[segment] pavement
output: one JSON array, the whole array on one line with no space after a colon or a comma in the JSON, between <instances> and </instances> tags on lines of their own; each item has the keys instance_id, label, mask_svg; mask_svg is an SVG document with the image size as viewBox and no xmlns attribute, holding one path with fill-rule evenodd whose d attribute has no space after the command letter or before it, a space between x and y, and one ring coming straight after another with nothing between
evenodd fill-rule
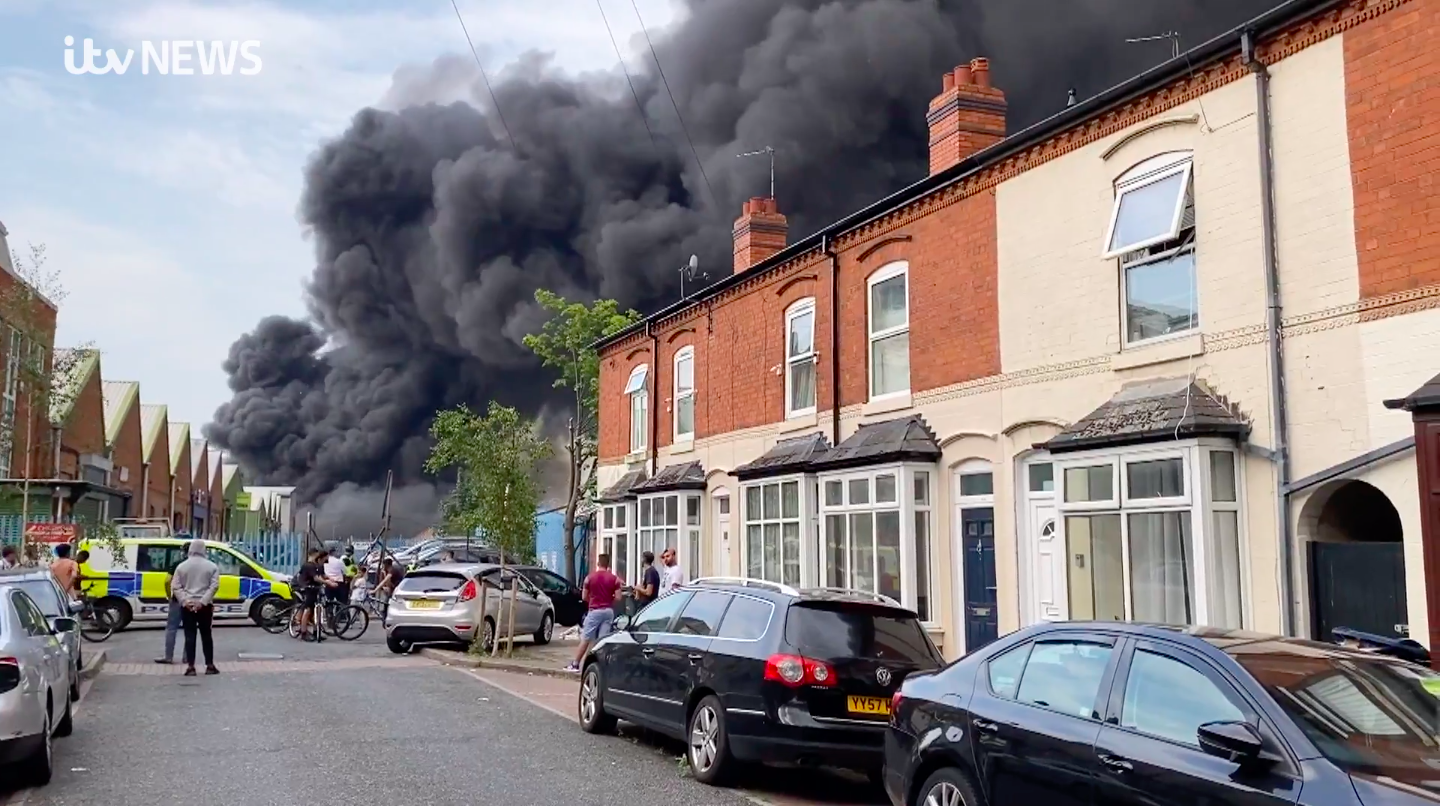
<instances>
[{"instance_id":1,"label":"pavement","mask_svg":"<svg viewBox=\"0 0 1440 806\"><path fill-rule=\"evenodd\" d=\"M356 642L303 643L246 626L218 627L216 634L218 677L180 678L181 668L154 665L164 639L160 629L130 629L87 651L105 650L107 660L77 708L75 735L57 741L55 780L45 789L6 793L0 781L0 804L34 806L104 803L108 806L146 806L167 802L325 806L369 802L430 806L484 802L613 804L684 803L688 806L884 804L884 795L855 780L810 770L763 769L732 791L708 787L687 776L681 745L624 726L619 737L589 736L573 725L577 681L531 671L447 664L423 655L396 656L388 651L378 624ZM518 644L510 663L542 662L537 650ZM545 650L544 667L553 670L548 654L564 650L564 643Z\"/></svg>"}]
</instances>

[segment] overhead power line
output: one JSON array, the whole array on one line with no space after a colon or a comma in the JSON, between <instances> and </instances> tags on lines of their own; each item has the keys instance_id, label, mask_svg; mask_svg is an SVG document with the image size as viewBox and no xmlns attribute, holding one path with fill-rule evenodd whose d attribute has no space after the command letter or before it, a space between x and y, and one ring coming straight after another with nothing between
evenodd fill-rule
<instances>
[{"instance_id":1,"label":"overhead power line","mask_svg":"<svg viewBox=\"0 0 1440 806\"><path fill-rule=\"evenodd\" d=\"M458 5L457 0L450 0L460 26L474 58L492 102L497 117L504 131L512 149L518 154L518 150L515 141L505 120L493 88L469 33Z\"/></svg>"},{"instance_id":2,"label":"overhead power line","mask_svg":"<svg viewBox=\"0 0 1440 806\"><path fill-rule=\"evenodd\" d=\"M659 143L650 125L637 89L625 63L625 60L603 8L602 0L596 0L596 4L623 71L628 83L636 104L637 110L655 149L659 152Z\"/></svg>"},{"instance_id":3,"label":"overhead power line","mask_svg":"<svg viewBox=\"0 0 1440 806\"><path fill-rule=\"evenodd\" d=\"M640 23L642 32L646 40L657 68L657 72L676 112L684 136L695 160L713 205L719 210L718 201L690 135L667 79L664 73L655 47L648 33L636 0L631 0L631 4Z\"/></svg>"}]
</instances>

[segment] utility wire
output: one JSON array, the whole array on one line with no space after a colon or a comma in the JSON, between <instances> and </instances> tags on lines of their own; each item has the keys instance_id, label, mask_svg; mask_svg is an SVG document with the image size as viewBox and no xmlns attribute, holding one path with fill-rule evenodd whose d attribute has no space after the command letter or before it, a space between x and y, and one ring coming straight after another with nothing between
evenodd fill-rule
<instances>
[{"instance_id":1,"label":"utility wire","mask_svg":"<svg viewBox=\"0 0 1440 806\"><path fill-rule=\"evenodd\" d=\"M624 58L604 10L602 0L595 0L604 24L632 93L641 119L657 152L660 150L657 139L650 125L643 105L631 75L628 70Z\"/></svg>"},{"instance_id":2,"label":"utility wire","mask_svg":"<svg viewBox=\"0 0 1440 806\"><path fill-rule=\"evenodd\" d=\"M462 30L492 101L498 119L513 150L518 154L518 150L513 137L501 111L498 101L474 44L469 34L456 0L450 0Z\"/></svg>"},{"instance_id":3,"label":"utility wire","mask_svg":"<svg viewBox=\"0 0 1440 806\"><path fill-rule=\"evenodd\" d=\"M659 60L658 55L644 22L636 0L631 0L631 5L635 12L657 68L657 72L676 112L682 130L707 189L713 205L719 210L717 198L714 192L684 120Z\"/></svg>"}]
</instances>

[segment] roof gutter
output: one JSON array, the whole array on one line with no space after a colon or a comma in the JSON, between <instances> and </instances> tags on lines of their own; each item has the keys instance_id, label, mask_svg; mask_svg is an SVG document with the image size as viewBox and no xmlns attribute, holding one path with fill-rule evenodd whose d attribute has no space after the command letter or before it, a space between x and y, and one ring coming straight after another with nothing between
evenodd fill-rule
<instances>
[{"instance_id":1,"label":"roof gutter","mask_svg":"<svg viewBox=\"0 0 1440 806\"><path fill-rule=\"evenodd\" d=\"M657 321L713 297L768 270L816 249L824 250L826 244L885 215L911 201L966 180L982 170L1041 143L1085 121L1101 115L1178 78L1192 74L1195 68L1242 52L1242 40L1249 35L1253 43L1280 27L1338 4L1344 0L1290 0L1236 28L1078 104L1022 130L943 171L927 177L813 233L742 273L733 274L648 316L644 320L594 342L596 350L641 331L645 323Z\"/></svg>"}]
</instances>

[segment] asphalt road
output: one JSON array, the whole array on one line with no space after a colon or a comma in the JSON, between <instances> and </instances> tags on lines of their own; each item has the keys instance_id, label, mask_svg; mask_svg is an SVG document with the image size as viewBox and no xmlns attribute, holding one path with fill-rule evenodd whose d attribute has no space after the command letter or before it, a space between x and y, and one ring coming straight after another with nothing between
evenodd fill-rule
<instances>
[{"instance_id":1,"label":"asphalt road","mask_svg":"<svg viewBox=\"0 0 1440 806\"><path fill-rule=\"evenodd\" d=\"M105 645L111 661L81 704L73 737L57 741L57 773L49 787L10 795L10 802L30 806L104 803L108 806L152 806L157 803L214 803L232 806L292 804L350 806L357 802L419 806L484 803L631 806L636 803L684 803L690 806L747 804L738 793L706 787L686 777L674 756L626 741L585 735L566 719L512 697L460 671L387 653L377 624L361 642L308 645L246 627L221 628L216 635L221 677L153 675L163 633L151 630L123 632ZM240 660L240 652L270 655L266 660Z\"/></svg>"}]
</instances>

